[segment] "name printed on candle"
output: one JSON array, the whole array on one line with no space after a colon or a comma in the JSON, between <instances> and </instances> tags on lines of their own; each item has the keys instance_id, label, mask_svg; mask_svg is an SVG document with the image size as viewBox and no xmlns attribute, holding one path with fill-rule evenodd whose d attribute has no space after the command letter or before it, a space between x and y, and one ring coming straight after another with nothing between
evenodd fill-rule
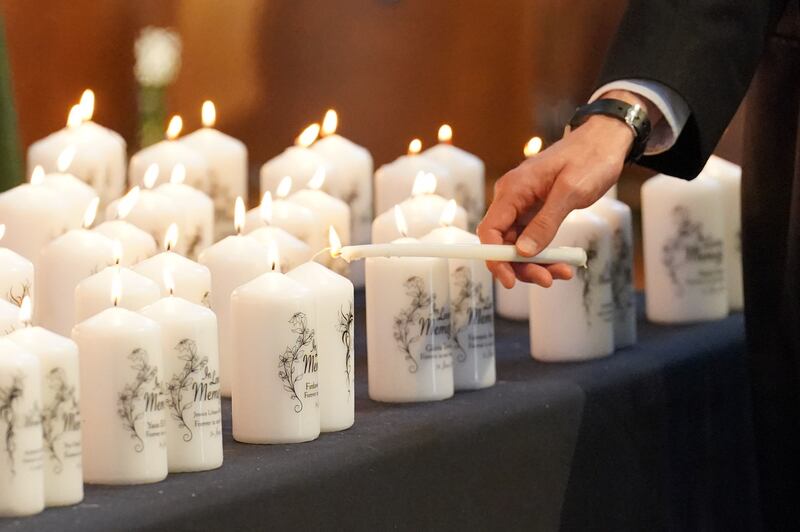
<instances>
[{"instance_id":1,"label":"name printed on candle","mask_svg":"<svg viewBox=\"0 0 800 532\"><path fill-rule=\"evenodd\" d=\"M20 457L17 451L17 430L35 427L41 425L41 413L37 402L34 402L29 412L20 412L20 400L25 394L25 376L20 374L13 376L8 386L0 388L0 425L4 442L8 465L12 475L16 475L18 465L23 465L25 470L34 471L42 469L43 465L43 451L42 447L23 449Z\"/></svg>"},{"instance_id":2,"label":"name printed on candle","mask_svg":"<svg viewBox=\"0 0 800 532\"><path fill-rule=\"evenodd\" d=\"M185 442L190 442L194 436L193 428L209 426L214 427L221 426L221 414L219 406L220 394L219 378L216 371L208 369L208 357L199 355L195 340L186 338L178 342L174 349L180 353L178 359L183 361L184 365L180 372L173 375L167 385L167 406L172 417L184 431L182 438ZM189 413L193 416L194 420L188 421Z\"/></svg>"},{"instance_id":3,"label":"name printed on candle","mask_svg":"<svg viewBox=\"0 0 800 532\"><path fill-rule=\"evenodd\" d=\"M632 250L630 245L621 228L617 228L612 237L612 242L613 246L612 253L615 259L612 263L612 296L615 312L621 315L626 315L632 311L634 305L633 292L628 288L633 284L632 257Z\"/></svg>"},{"instance_id":4,"label":"name printed on candle","mask_svg":"<svg viewBox=\"0 0 800 532\"><path fill-rule=\"evenodd\" d=\"M17 306L21 306L23 299L27 296L31 295L32 280L26 279L20 283L17 289L13 286L9 288L6 298L9 302Z\"/></svg>"},{"instance_id":5,"label":"name printed on candle","mask_svg":"<svg viewBox=\"0 0 800 532\"><path fill-rule=\"evenodd\" d=\"M305 382L304 377L308 374L317 372L318 366L318 356L314 330L308 327L308 320L306 314L302 312L296 312L289 320L290 330L297 335L295 343L287 348L278 358L278 375L283 384L283 389L288 392L292 400L296 402L293 409L297 413L303 412L304 404L304 399L318 399L318 384L314 382Z\"/></svg>"},{"instance_id":6,"label":"name printed on candle","mask_svg":"<svg viewBox=\"0 0 800 532\"><path fill-rule=\"evenodd\" d=\"M346 309L343 305L340 309L338 317L337 331L341 333L341 340L345 350L345 373L346 385L348 393L348 401L351 395L351 386L353 370L353 347L352 343L354 320L353 304L351 301Z\"/></svg>"},{"instance_id":7,"label":"name printed on candle","mask_svg":"<svg viewBox=\"0 0 800 532\"><path fill-rule=\"evenodd\" d=\"M144 438L160 438L159 446L165 446L164 440L166 420L155 423L147 421L144 433L142 433L140 420L148 413L162 411L166 406L164 398L162 384L158 381L157 367L149 364L147 351L137 347L126 357L131 361L130 368L136 372L132 381L126 385L118 395L117 410L125 429L131 433L130 438L135 441L134 450L141 453L144 449Z\"/></svg>"},{"instance_id":8,"label":"name printed on candle","mask_svg":"<svg viewBox=\"0 0 800 532\"><path fill-rule=\"evenodd\" d=\"M662 262L667 269L677 296L682 296L687 288L699 289L703 294L715 294L725 289L723 241L722 237L705 233L702 223L692 221L690 213L686 207L678 205L674 208L672 213L675 226L675 234L663 245Z\"/></svg>"},{"instance_id":9,"label":"name printed on candle","mask_svg":"<svg viewBox=\"0 0 800 532\"><path fill-rule=\"evenodd\" d=\"M70 459L80 459L81 455L80 442L74 439L81 428L81 423L78 400L75 387L68 384L65 369L57 367L50 370L46 376L44 384L54 392L52 402L45 404L41 417L44 449L52 461L54 473L62 473L65 460ZM64 441L69 436L73 437L71 441ZM64 440L63 445L59 443Z\"/></svg>"},{"instance_id":10,"label":"name printed on candle","mask_svg":"<svg viewBox=\"0 0 800 532\"><path fill-rule=\"evenodd\" d=\"M576 273L583 285L582 298L586 323L591 327L593 318L597 317L603 322L609 323L613 322L614 310L613 301L601 302L599 308L595 308L594 297L598 287L608 284L610 285L612 281L611 262L607 256L605 264L597 264L598 254L598 240L596 235L590 238L585 246L587 257L587 268L579 268Z\"/></svg>"},{"instance_id":11,"label":"name printed on candle","mask_svg":"<svg viewBox=\"0 0 800 532\"><path fill-rule=\"evenodd\" d=\"M471 269L462 265L453 272L453 282L456 289L451 296L451 309L453 316L452 340L456 351L456 362L463 362L467 361L467 350L476 349L483 349L482 358L494 358L494 334L493 319L494 309L492 301L485 290L491 288L473 280Z\"/></svg>"},{"instance_id":12,"label":"name printed on candle","mask_svg":"<svg viewBox=\"0 0 800 532\"><path fill-rule=\"evenodd\" d=\"M451 353L449 345L451 339L450 312L447 306L438 306L435 295L429 294L422 278L415 276L407 279L404 283L406 294L410 299L409 305L394 317L394 338L398 347L404 354L405 358L409 363L408 369L409 373L416 373L422 360L435 360L437 369L445 369L452 366ZM427 340L423 348L419 350L416 346L423 337Z\"/></svg>"}]
</instances>

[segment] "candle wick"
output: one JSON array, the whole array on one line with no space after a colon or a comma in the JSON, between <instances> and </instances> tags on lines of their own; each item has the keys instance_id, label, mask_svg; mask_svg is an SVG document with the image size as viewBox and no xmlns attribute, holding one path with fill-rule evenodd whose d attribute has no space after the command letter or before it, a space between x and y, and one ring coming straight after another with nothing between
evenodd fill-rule
<instances>
[{"instance_id":1,"label":"candle wick","mask_svg":"<svg viewBox=\"0 0 800 532\"><path fill-rule=\"evenodd\" d=\"M316 261L319 257L323 256L327 253L329 253L333 258L337 258L338 254L334 255L331 251L331 247L326 247L321 250L314 255L311 260L312 262Z\"/></svg>"}]
</instances>

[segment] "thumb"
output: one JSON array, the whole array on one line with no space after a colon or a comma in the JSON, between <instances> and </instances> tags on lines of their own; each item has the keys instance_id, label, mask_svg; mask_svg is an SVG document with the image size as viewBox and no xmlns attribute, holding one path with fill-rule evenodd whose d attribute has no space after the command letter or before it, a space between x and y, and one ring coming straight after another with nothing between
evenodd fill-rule
<instances>
[{"instance_id":1,"label":"thumb","mask_svg":"<svg viewBox=\"0 0 800 532\"><path fill-rule=\"evenodd\" d=\"M557 181L554 185L541 208L530 221L516 241L516 247L519 254L530 258L540 252L552 241L565 218L574 207L569 199L571 195Z\"/></svg>"}]
</instances>

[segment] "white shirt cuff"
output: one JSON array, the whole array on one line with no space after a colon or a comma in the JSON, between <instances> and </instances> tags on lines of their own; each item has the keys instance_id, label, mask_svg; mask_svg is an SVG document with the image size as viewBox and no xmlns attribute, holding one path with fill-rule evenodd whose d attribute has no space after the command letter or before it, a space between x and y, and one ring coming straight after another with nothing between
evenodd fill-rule
<instances>
[{"instance_id":1,"label":"white shirt cuff","mask_svg":"<svg viewBox=\"0 0 800 532\"><path fill-rule=\"evenodd\" d=\"M660 111L664 118L652 131L645 151L645 155L652 155L664 152L671 148L675 143L686 123L690 114L690 110L688 104L677 92L663 84L655 81L638 79L629 79L610 82L597 89L591 97L589 102L596 100L603 94L612 90L625 90L644 97L654 104Z\"/></svg>"}]
</instances>

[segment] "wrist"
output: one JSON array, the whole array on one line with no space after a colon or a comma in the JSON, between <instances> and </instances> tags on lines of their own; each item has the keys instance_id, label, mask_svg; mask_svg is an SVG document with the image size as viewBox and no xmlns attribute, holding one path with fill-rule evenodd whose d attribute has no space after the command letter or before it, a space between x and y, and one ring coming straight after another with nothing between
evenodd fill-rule
<instances>
[{"instance_id":1,"label":"wrist","mask_svg":"<svg viewBox=\"0 0 800 532\"><path fill-rule=\"evenodd\" d=\"M603 143L608 153L616 159L624 160L627 156L632 148L635 140L635 135L631 128L624 123L614 118L602 115L594 115L589 117L583 125L578 130L583 129L585 133L599 139L603 139Z\"/></svg>"}]
</instances>

